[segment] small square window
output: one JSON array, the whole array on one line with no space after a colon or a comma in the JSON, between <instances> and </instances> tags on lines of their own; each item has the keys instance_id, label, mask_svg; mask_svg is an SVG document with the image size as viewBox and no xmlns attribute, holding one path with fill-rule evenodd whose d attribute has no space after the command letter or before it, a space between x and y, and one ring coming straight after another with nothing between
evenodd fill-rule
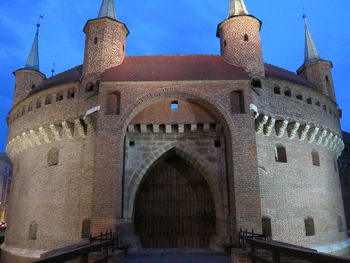
<instances>
[{"instance_id":1,"label":"small square window","mask_svg":"<svg viewBox=\"0 0 350 263\"><path fill-rule=\"evenodd\" d=\"M215 144L214 142L215 147L219 148L221 145L221 141L219 140L215 140Z\"/></svg>"},{"instance_id":2,"label":"small square window","mask_svg":"<svg viewBox=\"0 0 350 263\"><path fill-rule=\"evenodd\" d=\"M178 107L178 101L174 101L172 102L171 103L171 109L178 109L179 105Z\"/></svg>"},{"instance_id":3,"label":"small square window","mask_svg":"<svg viewBox=\"0 0 350 263\"><path fill-rule=\"evenodd\" d=\"M135 141L130 141L129 144L129 146L135 146Z\"/></svg>"}]
</instances>

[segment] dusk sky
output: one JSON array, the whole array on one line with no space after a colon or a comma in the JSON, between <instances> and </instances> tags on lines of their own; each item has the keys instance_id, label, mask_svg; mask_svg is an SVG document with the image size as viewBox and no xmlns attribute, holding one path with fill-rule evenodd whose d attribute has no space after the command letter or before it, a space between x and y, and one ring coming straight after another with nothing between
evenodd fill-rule
<instances>
[{"instance_id":1,"label":"dusk sky","mask_svg":"<svg viewBox=\"0 0 350 263\"><path fill-rule=\"evenodd\" d=\"M39 15L45 17L41 23L39 38L40 69L47 77L51 76L52 66L55 62L55 73L59 73L81 64L83 60L85 35L82 30L87 20L97 17L102 0L85 0L81 1L63 0L0 0L0 78L1 82L0 105L0 152L5 151L7 132L6 117L11 107L15 80L12 72L24 66L32 44ZM248 11L263 22L261 33L264 61L294 72L302 65L304 56L304 23L302 18L303 8L307 15L310 30L321 57L326 60L331 60L334 66L333 75L338 105L343 111L342 130L350 131L350 94L348 81L350 66L350 22L348 15L350 8L350 0L295 0L291 1L279 0L245 0ZM217 24L227 18L230 0L149 0L145 1L115 0L118 20L126 24L130 32L127 41L127 55L182 54L219 54L219 40L216 36Z\"/></svg>"}]
</instances>

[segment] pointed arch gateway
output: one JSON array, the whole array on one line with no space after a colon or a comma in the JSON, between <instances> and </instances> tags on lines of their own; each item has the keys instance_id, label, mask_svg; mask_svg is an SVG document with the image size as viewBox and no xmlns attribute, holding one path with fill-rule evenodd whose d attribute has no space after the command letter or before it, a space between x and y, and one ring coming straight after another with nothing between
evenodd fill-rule
<instances>
[{"instance_id":1,"label":"pointed arch gateway","mask_svg":"<svg viewBox=\"0 0 350 263\"><path fill-rule=\"evenodd\" d=\"M205 178L197 168L179 154L179 151L174 148L162 155L149 169L146 173L140 185L135 199L134 210L134 215L135 233L139 236L142 247L151 248L190 248L209 247L211 237L215 234L216 218L214 199L208 183Z\"/></svg>"}]
</instances>

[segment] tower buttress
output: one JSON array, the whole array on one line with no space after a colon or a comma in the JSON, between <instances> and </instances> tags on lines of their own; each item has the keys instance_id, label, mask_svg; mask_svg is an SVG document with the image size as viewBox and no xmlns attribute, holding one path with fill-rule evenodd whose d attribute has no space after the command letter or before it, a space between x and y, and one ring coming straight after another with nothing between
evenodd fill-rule
<instances>
[{"instance_id":1,"label":"tower buttress","mask_svg":"<svg viewBox=\"0 0 350 263\"><path fill-rule=\"evenodd\" d=\"M114 0L103 0L99 13L99 17L96 19L89 20L84 27L84 31L86 34L85 48L83 72L83 76L85 81L93 80L99 77L106 69L120 65L123 61L125 57L126 38L129 32L125 24L116 20L116 14Z\"/></svg>"},{"instance_id":2,"label":"tower buttress","mask_svg":"<svg viewBox=\"0 0 350 263\"><path fill-rule=\"evenodd\" d=\"M243 0L230 0L229 15L227 19L218 25L217 31L217 35L220 39L221 54L226 61L237 66L243 67L252 78L265 78L264 62L262 52L260 35L261 21L249 14Z\"/></svg>"},{"instance_id":3,"label":"tower buttress","mask_svg":"<svg viewBox=\"0 0 350 263\"><path fill-rule=\"evenodd\" d=\"M331 61L321 59L314 42L311 36L306 19L306 15L303 16L305 23L305 45L304 62L302 66L297 70L297 73L310 81L315 84L319 92L331 98L334 102L336 101L333 80L331 70L333 66Z\"/></svg>"},{"instance_id":4,"label":"tower buttress","mask_svg":"<svg viewBox=\"0 0 350 263\"><path fill-rule=\"evenodd\" d=\"M37 85L39 85L43 80L47 79L45 75L39 71L39 54L38 43L39 29L40 25L38 22L36 32L32 46L26 63L24 68L18 70L13 73L15 76L15 88L13 100L13 105L17 104L20 101L27 97L33 88L34 89Z\"/></svg>"}]
</instances>

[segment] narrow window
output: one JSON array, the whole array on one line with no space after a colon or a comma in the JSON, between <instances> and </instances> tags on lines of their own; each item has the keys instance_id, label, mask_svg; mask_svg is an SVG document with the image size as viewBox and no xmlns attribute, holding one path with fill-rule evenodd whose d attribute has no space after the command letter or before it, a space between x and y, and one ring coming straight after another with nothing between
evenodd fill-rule
<instances>
[{"instance_id":1,"label":"narrow window","mask_svg":"<svg viewBox=\"0 0 350 263\"><path fill-rule=\"evenodd\" d=\"M291 90L287 89L289 90L286 90L284 94L286 95L284 96L291 97Z\"/></svg>"},{"instance_id":2,"label":"narrow window","mask_svg":"<svg viewBox=\"0 0 350 263\"><path fill-rule=\"evenodd\" d=\"M274 86L274 94L281 94L281 92L280 87L276 86L275 88Z\"/></svg>"},{"instance_id":3,"label":"narrow window","mask_svg":"<svg viewBox=\"0 0 350 263\"><path fill-rule=\"evenodd\" d=\"M68 90L67 94L67 98L70 99L75 97L75 90L76 89L72 88Z\"/></svg>"},{"instance_id":4,"label":"narrow window","mask_svg":"<svg viewBox=\"0 0 350 263\"><path fill-rule=\"evenodd\" d=\"M325 104L323 107L324 112L325 111L327 111L327 106Z\"/></svg>"},{"instance_id":5,"label":"narrow window","mask_svg":"<svg viewBox=\"0 0 350 263\"><path fill-rule=\"evenodd\" d=\"M327 76L325 76L326 82L329 82L329 77Z\"/></svg>"},{"instance_id":6,"label":"narrow window","mask_svg":"<svg viewBox=\"0 0 350 263\"><path fill-rule=\"evenodd\" d=\"M268 217L262 217L262 227L263 235L264 235L268 237L272 237L271 223L271 219Z\"/></svg>"},{"instance_id":7,"label":"narrow window","mask_svg":"<svg viewBox=\"0 0 350 263\"><path fill-rule=\"evenodd\" d=\"M337 160L334 160L334 168L335 172L338 172L338 165Z\"/></svg>"},{"instance_id":8,"label":"narrow window","mask_svg":"<svg viewBox=\"0 0 350 263\"><path fill-rule=\"evenodd\" d=\"M312 161L314 166L320 166L320 162L319 155L317 151L312 151Z\"/></svg>"},{"instance_id":9,"label":"narrow window","mask_svg":"<svg viewBox=\"0 0 350 263\"><path fill-rule=\"evenodd\" d=\"M45 99L45 105L47 105L51 104L51 95L47 95Z\"/></svg>"},{"instance_id":10,"label":"narrow window","mask_svg":"<svg viewBox=\"0 0 350 263\"><path fill-rule=\"evenodd\" d=\"M61 91L57 93L56 97L56 101L62 101L63 99L63 92Z\"/></svg>"},{"instance_id":11,"label":"narrow window","mask_svg":"<svg viewBox=\"0 0 350 263\"><path fill-rule=\"evenodd\" d=\"M343 232L344 230L344 226L342 217L339 215L337 216L338 230L339 232Z\"/></svg>"},{"instance_id":12,"label":"narrow window","mask_svg":"<svg viewBox=\"0 0 350 263\"><path fill-rule=\"evenodd\" d=\"M97 44L98 42L98 38L96 36L94 39L94 44Z\"/></svg>"},{"instance_id":13,"label":"narrow window","mask_svg":"<svg viewBox=\"0 0 350 263\"><path fill-rule=\"evenodd\" d=\"M94 84L92 82L88 82L90 83L87 83L86 88L86 92L93 92L94 90Z\"/></svg>"},{"instance_id":14,"label":"narrow window","mask_svg":"<svg viewBox=\"0 0 350 263\"><path fill-rule=\"evenodd\" d=\"M287 161L286 148L283 146L276 146L275 151L275 160L276 162L280 162L287 163Z\"/></svg>"},{"instance_id":15,"label":"narrow window","mask_svg":"<svg viewBox=\"0 0 350 263\"><path fill-rule=\"evenodd\" d=\"M36 104L36 107L37 109L41 107L41 100L39 99Z\"/></svg>"},{"instance_id":16,"label":"narrow window","mask_svg":"<svg viewBox=\"0 0 350 263\"><path fill-rule=\"evenodd\" d=\"M174 110L178 109L179 108L178 101L172 101L171 104L171 109Z\"/></svg>"},{"instance_id":17,"label":"narrow window","mask_svg":"<svg viewBox=\"0 0 350 263\"><path fill-rule=\"evenodd\" d=\"M312 105L312 99L311 98L307 98L306 102L308 102L306 103Z\"/></svg>"},{"instance_id":18,"label":"narrow window","mask_svg":"<svg viewBox=\"0 0 350 263\"><path fill-rule=\"evenodd\" d=\"M125 50L125 45L123 45L123 48L122 46L123 49L123 53Z\"/></svg>"},{"instance_id":19,"label":"narrow window","mask_svg":"<svg viewBox=\"0 0 350 263\"><path fill-rule=\"evenodd\" d=\"M31 102L28 107L28 112L32 111L33 109L33 103Z\"/></svg>"},{"instance_id":20,"label":"narrow window","mask_svg":"<svg viewBox=\"0 0 350 263\"><path fill-rule=\"evenodd\" d=\"M299 95L296 95L296 98L299 100L303 100L303 98L301 94L297 94Z\"/></svg>"},{"instance_id":21,"label":"narrow window","mask_svg":"<svg viewBox=\"0 0 350 263\"><path fill-rule=\"evenodd\" d=\"M227 45L227 43L225 39L224 41L223 44L224 42L224 47L228 46Z\"/></svg>"},{"instance_id":22,"label":"narrow window","mask_svg":"<svg viewBox=\"0 0 350 263\"><path fill-rule=\"evenodd\" d=\"M306 236L311 236L315 235L315 232L314 221L312 217L307 217L309 218L304 219L305 229Z\"/></svg>"},{"instance_id":23,"label":"narrow window","mask_svg":"<svg viewBox=\"0 0 350 263\"><path fill-rule=\"evenodd\" d=\"M48 153L47 162L48 167L49 166L53 166L58 164L59 154L59 150L56 148L51 149Z\"/></svg>"},{"instance_id":24,"label":"narrow window","mask_svg":"<svg viewBox=\"0 0 350 263\"><path fill-rule=\"evenodd\" d=\"M248 42L249 40L249 38L247 34L245 34L244 37L244 41Z\"/></svg>"},{"instance_id":25,"label":"narrow window","mask_svg":"<svg viewBox=\"0 0 350 263\"><path fill-rule=\"evenodd\" d=\"M231 107L232 113L245 113L244 97L242 89L237 91L232 91L231 94Z\"/></svg>"},{"instance_id":26,"label":"narrow window","mask_svg":"<svg viewBox=\"0 0 350 263\"><path fill-rule=\"evenodd\" d=\"M29 233L28 238L31 240L35 240L37 239L37 235L38 225L37 223L33 221L33 222L30 223L29 229Z\"/></svg>"},{"instance_id":27,"label":"narrow window","mask_svg":"<svg viewBox=\"0 0 350 263\"><path fill-rule=\"evenodd\" d=\"M89 238L90 236L90 232L91 220L89 219L84 219L82 223L82 227L81 238Z\"/></svg>"},{"instance_id":28,"label":"narrow window","mask_svg":"<svg viewBox=\"0 0 350 263\"><path fill-rule=\"evenodd\" d=\"M255 79L255 80L252 81L252 87L257 88L262 88L262 84L260 80Z\"/></svg>"},{"instance_id":29,"label":"narrow window","mask_svg":"<svg viewBox=\"0 0 350 263\"><path fill-rule=\"evenodd\" d=\"M109 115L119 115L120 113L120 94L119 92L115 92L107 95L107 110L106 114Z\"/></svg>"},{"instance_id":30,"label":"narrow window","mask_svg":"<svg viewBox=\"0 0 350 263\"><path fill-rule=\"evenodd\" d=\"M320 102L318 101L314 104L319 107L320 107Z\"/></svg>"},{"instance_id":31,"label":"narrow window","mask_svg":"<svg viewBox=\"0 0 350 263\"><path fill-rule=\"evenodd\" d=\"M219 140L215 140L214 145L217 149L218 148L221 146L221 141Z\"/></svg>"},{"instance_id":32,"label":"narrow window","mask_svg":"<svg viewBox=\"0 0 350 263\"><path fill-rule=\"evenodd\" d=\"M31 90L35 89L36 85L34 83L31 88L33 89Z\"/></svg>"}]
</instances>

